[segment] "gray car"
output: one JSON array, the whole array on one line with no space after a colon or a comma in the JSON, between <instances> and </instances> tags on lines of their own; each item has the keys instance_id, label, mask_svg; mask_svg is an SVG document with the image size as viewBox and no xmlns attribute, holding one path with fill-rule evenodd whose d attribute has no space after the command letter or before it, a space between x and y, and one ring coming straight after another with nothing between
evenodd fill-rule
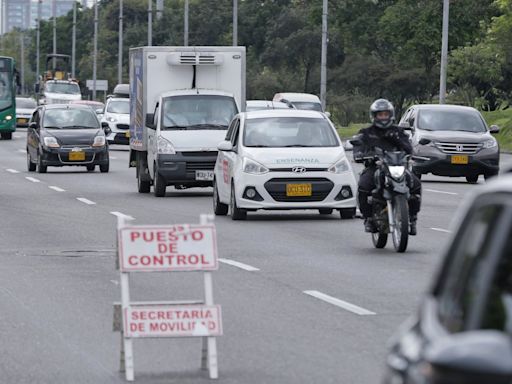
<instances>
[{"instance_id":1,"label":"gray car","mask_svg":"<svg viewBox=\"0 0 512 384\"><path fill-rule=\"evenodd\" d=\"M480 113L474 108L452 105L433 105L426 104L411 106L403 116L399 125L403 128L411 131L411 140L413 145L414 155L426 158L422 160L416 160L413 170L418 177L430 173L441 176L458 177L465 177L468 182L473 183L477 182L479 175L483 175L487 179L499 173L499 160L500 152L497 140L491 135L499 132L499 127L495 126L488 127Z\"/></svg>"}]
</instances>

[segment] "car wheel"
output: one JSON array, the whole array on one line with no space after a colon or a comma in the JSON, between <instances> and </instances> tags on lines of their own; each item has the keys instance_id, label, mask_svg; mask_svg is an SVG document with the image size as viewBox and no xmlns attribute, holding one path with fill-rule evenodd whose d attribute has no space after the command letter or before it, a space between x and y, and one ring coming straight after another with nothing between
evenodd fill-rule
<instances>
[{"instance_id":1,"label":"car wheel","mask_svg":"<svg viewBox=\"0 0 512 384\"><path fill-rule=\"evenodd\" d=\"M230 206L231 216L232 220L245 220L247 217L247 211L242 209L238 208L236 202L235 190L234 185L232 185L231 190Z\"/></svg>"},{"instance_id":2,"label":"car wheel","mask_svg":"<svg viewBox=\"0 0 512 384\"><path fill-rule=\"evenodd\" d=\"M227 215L229 207L228 205L221 202L220 201L218 193L218 189L217 184L215 179L214 178L213 185L213 206L215 215L217 215L222 216Z\"/></svg>"},{"instance_id":3,"label":"car wheel","mask_svg":"<svg viewBox=\"0 0 512 384\"><path fill-rule=\"evenodd\" d=\"M95 169L95 165L91 164L89 165L87 165L86 168L88 172L93 172Z\"/></svg>"},{"instance_id":4,"label":"car wheel","mask_svg":"<svg viewBox=\"0 0 512 384\"><path fill-rule=\"evenodd\" d=\"M479 175L473 175L469 176L466 176L466 179L468 183L472 184L476 184L478 181Z\"/></svg>"},{"instance_id":5,"label":"car wheel","mask_svg":"<svg viewBox=\"0 0 512 384\"><path fill-rule=\"evenodd\" d=\"M109 171L109 162L105 163L107 164L100 164L99 169L100 167L100 172L103 173L108 173Z\"/></svg>"},{"instance_id":6,"label":"car wheel","mask_svg":"<svg viewBox=\"0 0 512 384\"><path fill-rule=\"evenodd\" d=\"M29 172L34 172L36 169L36 164L32 162L30 155L27 149L27 168Z\"/></svg>"},{"instance_id":7,"label":"car wheel","mask_svg":"<svg viewBox=\"0 0 512 384\"><path fill-rule=\"evenodd\" d=\"M46 173L47 171L47 165L43 165L42 162L41 156L39 154L38 158L37 171L39 173Z\"/></svg>"},{"instance_id":8,"label":"car wheel","mask_svg":"<svg viewBox=\"0 0 512 384\"><path fill-rule=\"evenodd\" d=\"M349 219L353 219L356 215L356 208L342 208L344 209L340 209L340 217L342 220Z\"/></svg>"},{"instance_id":9,"label":"car wheel","mask_svg":"<svg viewBox=\"0 0 512 384\"><path fill-rule=\"evenodd\" d=\"M321 215L329 215L333 213L333 209L327 208L322 208L318 210Z\"/></svg>"},{"instance_id":10,"label":"car wheel","mask_svg":"<svg viewBox=\"0 0 512 384\"><path fill-rule=\"evenodd\" d=\"M166 193L166 183L159 173L157 168L155 165L154 178L154 183L153 187L154 191L154 195L157 197L164 197Z\"/></svg>"},{"instance_id":11,"label":"car wheel","mask_svg":"<svg viewBox=\"0 0 512 384\"><path fill-rule=\"evenodd\" d=\"M2 132L1 134L1 138L4 140L11 140L12 138L12 132Z\"/></svg>"}]
</instances>

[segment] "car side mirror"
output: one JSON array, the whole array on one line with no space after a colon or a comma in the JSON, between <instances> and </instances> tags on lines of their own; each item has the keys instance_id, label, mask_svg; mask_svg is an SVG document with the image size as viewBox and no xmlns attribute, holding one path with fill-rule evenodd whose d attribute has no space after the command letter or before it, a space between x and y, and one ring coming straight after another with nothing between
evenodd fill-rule
<instances>
[{"instance_id":1,"label":"car side mirror","mask_svg":"<svg viewBox=\"0 0 512 384\"><path fill-rule=\"evenodd\" d=\"M482 383L509 384L512 379L512 342L510 337L501 332L488 330L479 330L460 333L444 337L434 343L426 350L425 357L431 368L428 382L434 384L451 383L480 384Z\"/></svg>"},{"instance_id":2,"label":"car side mirror","mask_svg":"<svg viewBox=\"0 0 512 384\"><path fill-rule=\"evenodd\" d=\"M219 143L218 148L219 151L230 152L232 152L234 148L233 147L232 143L229 141L221 141L223 142Z\"/></svg>"},{"instance_id":3,"label":"car side mirror","mask_svg":"<svg viewBox=\"0 0 512 384\"><path fill-rule=\"evenodd\" d=\"M327 118L330 118L331 117L331 113L326 111L326 112L323 113L325 114Z\"/></svg>"},{"instance_id":4,"label":"car side mirror","mask_svg":"<svg viewBox=\"0 0 512 384\"><path fill-rule=\"evenodd\" d=\"M108 123L107 122L103 122L102 121L101 126L104 131L106 135L108 135L112 132Z\"/></svg>"},{"instance_id":5,"label":"car side mirror","mask_svg":"<svg viewBox=\"0 0 512 384\"><path fill-rule=\"evenodd\" d=\"M36 122L32 122L29 124L29 128L31 129L35 129L34 130L38 129L38 124Z\"/></svg>"},{"instance_id":6,"label":"car side mirror","mask_svg":"<svg viewBox=\"0 0 512 384\"><path fill-rule=\"evenodd\" d=\"M430 139L422 138L421 138L418 143L421 145L427 145L431 143L431 140Z\"/></svg>"},{"instance_id":7,"label":"car side mirror","mask_svg":"<svg viewBox=\"0 0 512 384\"><path fill-rule=\"evenodd\" d=\"M363 143L359 135L355 135L357 136L353 136L349 141L352 146L359 146L363 145Z\"/></svg>"},{"instance_id":8,"label":"car side mirror","mask_svg":"<svg viewBox=\"0 0 512 384\"><path fill-rule=\"evenodd\" d=\"M497 125L491 125L489 129L489 132L492 134L496 134L500 132L500 127Z\"/></svg>"},{"instance_id":9,"label":"car side mirror","mask_svg":"<svg viewBox=\"0 0 512 384\"><path fill-rule=\"evenodd\" d=\"M103 110L104 109L100 108L95 110L96 114L101 115L99 114L103 114Z\"/></svg>"},{"instance_id":10,"label":"car side mirror","mask_svg":"<svg viewBox=\"0 0 512 384\"><path fill-rule=\"evenodd\" d=\"M410 124L408 123L410 122L405 121L404 122L400 122L398 126L403 129L406 130L410 130L408 131L412 130L412 128Z\"/></svg>"},{"instance_id":11,"label":"car side mirror","mask_svg":"<svg viewBox=\"0 0 512 384\"><path fill-rule=\"evenodd\" d=\"M147 114L146 115L146 124L145 124L147 128L152 129L156 129L156 127L154 123L154 114L150 113L149 113Z\"/></svg>"}]
</instances>

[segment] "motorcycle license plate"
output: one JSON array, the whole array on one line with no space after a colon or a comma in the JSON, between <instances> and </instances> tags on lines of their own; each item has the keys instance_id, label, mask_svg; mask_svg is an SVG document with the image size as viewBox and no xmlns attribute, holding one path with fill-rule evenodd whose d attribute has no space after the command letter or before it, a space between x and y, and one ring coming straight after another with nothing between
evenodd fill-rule
<instances>
[{"instance_id":1,"label":"motorcycle license plate","mask_svg":"<svg viewBox=\"0 0 512 384\"><path fill-rule=\"evenodd\" d=\"M308 183L306 184L287 184L286 187L286 196L289 197L297 197L312 196L312 184Z\"/></svg>"},{"instance_id":2,"label":"motorcycle license plate","mask_svg":"<svg viewBox=\"0 0 512 384\"><path fill-rule=\"evenodd\" d=\"M214 176L214 172L209 170L196 170L195 173L195 179L201 181L213 181Z\"/></svg>"},{"instance_id":3,"label":"motorcycle license plate","mask_svg":"<svg viewBox=\"0 0 512 384\"><path fill-rule=\"evenodd\" d=\"M454 164L468 164L469 162L469 157L466 155L452 155L451 158L451 163Z\"/></svg>"},{"instance_id":4,"label":"motorcycle license plate","mask_svg":"<svg viewBox=\"0 0 512 384\"><path fill-rule=\"evenodd\" d=\"M69 155L69 161L85 161L85 152L81 151L77 151L79 152L70 152Z\"/></svg>"}]
</instances>

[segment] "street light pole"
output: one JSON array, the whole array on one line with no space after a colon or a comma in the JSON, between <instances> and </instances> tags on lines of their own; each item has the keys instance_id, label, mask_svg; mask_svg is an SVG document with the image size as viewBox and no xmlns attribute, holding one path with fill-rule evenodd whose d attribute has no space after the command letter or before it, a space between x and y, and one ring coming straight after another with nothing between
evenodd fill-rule
<instances>
[{"instance_id":1,"label":"street light pole","mask_svg":"<svg viewBox=\"0 0 512 384\"><path fill-rule=\"evenodd\" d=\"M123 45L123 0L120 0L119 17L119 30L118 37L119 35L118 42L118 84L122 83L122 67Z\"/></svg>"},{"instance_id":2,"label":"street light pole","mask_svg":"<svg viewBox=\"0 0 512 384\"><path fill-rule=\"evenodd\" d=\"M39 83L40 69L40 28L41 12L41 8L42 0L38 0L37 11L37 16L36 37L36 83Z\"/></svg>"},{"instance_id":3,"label":"street light pole","mask_svg":"<svg viewBox=\"0 0 512 384\"><path fill-rule=\"evenodd\" d=\"M53 26L53 54L55 55L57 52L57 45L56 26L56 0L53 0L52 3ZM56 67L56 58L54 57L52 62L53 66L53 70L55 71Z\"/></svg>"},{"instance_id":4,"label":"street light pole","mask_svg":"<svg viewBox=\"0 0 512 384\"><path fill-rule=\"evenodd\" d=\"M152 44L152 0L148 0L148 42L148 46L151 46Z\"/></svg>"},{"instance_id":5,"label":"street light pole","mask_svg":"<svg viewBox=\"0 0 512 384\"><path fill-rule=\"evenodd\" d=\"M25 65L24 60L25 56L24 37L24 35L22 31L20 35L21 54L21 58L20 62L21 66L20 77L21 86L20 93L24 95L25 79Z\"/></svg>"},{"instance_id":6,"label":"street light pole","mask_svg":"<svg viewBox=\"0 0 512 384\"><path fill-rule=\"evenodd\" d=\"M96 100L96 90L97 68L97 44L98 22L98 0L94 0L94 27L93 50L93 96L92 94L93 100Z\"/></svg>"},{"instance_id":7,"label":"street light pole","mask_svg":"<svg viewBox=\"0 0 512 384\"><path fill-rule=\"evenodd\" d=\"M188 46L189 42L189 0L185 0L184 20L184 46Z\"/></svg>"},{"instance_id":8,"label":"street light pole","mask_svg":"<svg viewBox=\"0 0 512 384\"><path fill-rule=\"evenodd\" d=\"M322 23L322 38L321 61L321 73L320 96L323 111L325 111L326 105L326 78L327 46L327 34L328 28L327 24L328 10L328 0L323 0Z\"/></svg>"},{"instance_id":9,"label":"street light pole","mask_svg":"<svg viewBox=\"0 0 512 384\"><path fill-rule=\"evenodd\" d=\"M442 36L441 64L440 77L439 100L439 104L445 104L446 100L446 90L447 72L448 50L448 42L449 20L449 0L443 0L443 13Z\"/></svg>"},{"instance_id":10,"label":"street light pole","mask_svg":"<svg viewBox=\"0 0 512 384\"><path fill-rule=\"evenodd\" d=\"M73 79L75 78L75 74L76 54L76 0L73 4L73 14L72 35L72 62L71 75Z\"/></svg>"},{"instance_id":11,"label":"street light pole","mask_svg":"<svg viewBox=\"0 0 512 384\"><path fill-rule=\"evenodd\" d=\"M233 46L238 46L238 2L237 0L233 0Z\"/></svg>"}]
</instances>

